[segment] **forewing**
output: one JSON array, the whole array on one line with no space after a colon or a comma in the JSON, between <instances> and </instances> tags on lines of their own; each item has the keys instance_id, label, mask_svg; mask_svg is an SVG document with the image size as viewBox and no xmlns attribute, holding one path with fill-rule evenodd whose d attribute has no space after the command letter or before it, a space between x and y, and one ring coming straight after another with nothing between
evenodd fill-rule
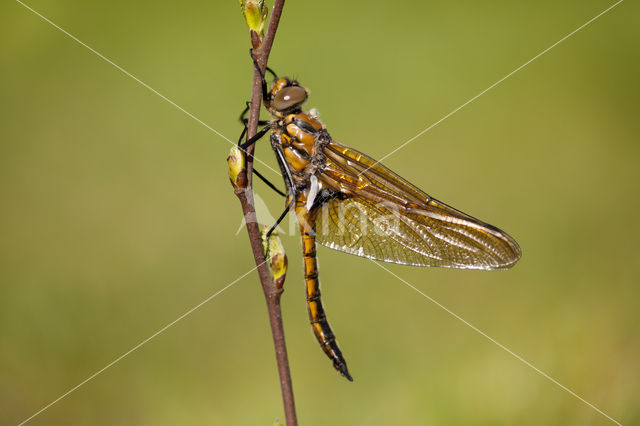
<instances>
[{"instance_id":1,"label":"forewing","mask_svg":"<svg viewBox=\"0 0 640 426\"><path fill-rule=\"evenodd\" d=\"M520 257L520 249L515 240L498 228L476 219L432 198L416 187L366 155L338 143L332 142L325 146L324 151L327 164L320 177L323 184L340 193L340 197L333 198L320 206L316 222L317 241L333 249L382 261L419 266L433 266L472 269L505 269L511 267Z\"/></svg>"}]
</instances>

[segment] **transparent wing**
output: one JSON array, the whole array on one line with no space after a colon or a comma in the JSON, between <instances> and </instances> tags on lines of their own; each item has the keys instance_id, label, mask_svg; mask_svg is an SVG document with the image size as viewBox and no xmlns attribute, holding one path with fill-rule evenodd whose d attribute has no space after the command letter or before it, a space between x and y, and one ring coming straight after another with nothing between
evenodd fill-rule
<instances>
[{"instance_id":1,"label":"transparent wing","mask_svg":"<svg viewBox=\"0 0 640 426\"><path fill-rule=\"evenodd\" d=\"M476 219L432 198L416 187L364 154L333 141L325 145L323 151L327 163L319 178L323 185L339 194L319 206L315 223L317 241L328 247L345 252L382 261L419 266L432 266L471 269L505 269L511 267L520 258L521 252L517 243L508 234L493 226Z\"/></svg>"}]
</instances>

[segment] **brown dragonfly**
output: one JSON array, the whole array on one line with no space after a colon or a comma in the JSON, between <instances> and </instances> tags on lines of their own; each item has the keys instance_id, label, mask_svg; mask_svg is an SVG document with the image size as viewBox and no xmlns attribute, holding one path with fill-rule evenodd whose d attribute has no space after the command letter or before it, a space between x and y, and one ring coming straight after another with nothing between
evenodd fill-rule
<instances>
[{"instance_id":1,"label":"brown dragonfly","mask_svg":"<svg viewBox=\"0 0 640 426\"><path fill-rule=\"evenodd\" d=\"M353 380L326 317L321 298L316 257L316 242L336 250L376 260L406 265L489 270L510 268L520 259L521 251L515 240L503 231L438 201L367 155L334 141L314 111L304 112L301 108L310 93L295 80L280 78L268 68L275 80L270 90L261 72L264 105L273 117L255 136L240 146L246 148L271 131L271 143L284 178L286 194L278 190L260 174L255 173L274 189L287 197L287 207L269 232L273 231L290 210L294 210L299 223L302 240L307 302L312 329L323 350L338 371L349 380ZM246 124L246 108L240 119Z\"/></svg>"}]
</instances>

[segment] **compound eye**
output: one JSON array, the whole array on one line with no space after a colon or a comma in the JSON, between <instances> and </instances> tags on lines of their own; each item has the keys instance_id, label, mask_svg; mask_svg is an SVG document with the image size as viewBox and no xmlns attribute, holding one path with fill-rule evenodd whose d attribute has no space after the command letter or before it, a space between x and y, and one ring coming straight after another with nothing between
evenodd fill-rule
<instances>
[{"instance_id":1,"label":"compound eye","mask_svg":"<svg viewBox=\"0 0 640 426\"><path fill-rule=\"evenodd\" d=\"M282 111L286 111L291 109L301 104L305 101L307 97L307 93L305 89L301 87L297 86L291 86L282 89L275 95L272 101L271 105L275 110Z\"/></svg>"}]
</instances>

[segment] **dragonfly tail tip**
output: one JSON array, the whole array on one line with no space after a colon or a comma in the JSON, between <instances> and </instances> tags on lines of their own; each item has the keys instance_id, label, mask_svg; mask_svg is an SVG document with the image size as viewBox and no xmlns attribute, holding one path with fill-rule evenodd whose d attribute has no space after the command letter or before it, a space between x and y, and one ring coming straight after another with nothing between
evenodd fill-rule
<instances>
[{"instance_id":1,"label":"dragonfly tail tip","mask_svg":"<svg viewBox=\"0 0 640 426\"><path fill-rule=\"evenodd\" d=\"M339 366L338 369L342 376L343 376L348 380L353 383L353 379L348 370L346 366L346 364L343 364Z\"/></svg>"}]
</instances>

